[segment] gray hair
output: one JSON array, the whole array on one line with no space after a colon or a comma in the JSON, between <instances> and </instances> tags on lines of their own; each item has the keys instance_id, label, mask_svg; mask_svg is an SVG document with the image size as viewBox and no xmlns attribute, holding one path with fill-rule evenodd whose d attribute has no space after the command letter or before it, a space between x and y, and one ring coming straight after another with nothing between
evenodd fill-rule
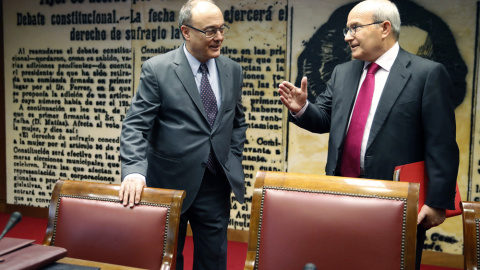
<instances>
[{"instance_id":1,"label":"gray hair","mask_svg":"<svg viewBox=\"0 0 480 270\"><path fill-rule=\"evenodd\" d=\"M216 5L216 3L212 0L188 0L182 7L179 13L179 18L178 23L180 30L182 25L191 23L192 15L192 9L200 2L208 2L213 4Z\"/></svg>"},{"instance_id":2,"label":"gray hair","mask_svg":"<svg viewBox=\"0 0 480 270\"><path fill-rule=\"evenodd\" d=\"M399 12L397 6L393 2L389 1L381 0L382 1L374 0L366 1L371 2L376 2L372 9L373 19L374 22L379 22L388 21L391 23L392 29L393 34L396 40L398 41L400 35L401 21Z\"/></svg>"}]
</instances>

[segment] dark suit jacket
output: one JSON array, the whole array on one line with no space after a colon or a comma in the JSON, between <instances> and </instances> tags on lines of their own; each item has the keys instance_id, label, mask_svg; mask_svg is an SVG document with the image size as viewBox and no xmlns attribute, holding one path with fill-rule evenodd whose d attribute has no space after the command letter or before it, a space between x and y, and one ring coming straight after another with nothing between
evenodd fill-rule
<instances>
[{"instance_id":1,"label":"dark suit jacket","mask_svg":"<svg viewBox=\"0 0 480 270\"><path fill-rule=\"evenodd\" d=\"M247 125L245 121L243 108L241 102L241 91L243 79L241 66L228 58L223 56L216 58L216 62L220 83L222 101L212 130L208 123L205 110L189 64L182 47L175 50L152 58L143 64L138 90L133 99L132 104L123 122L121 138L122 179L130 173L140 173L146 177L147 186L174 189L186 190L186 197L183 203L183 212L191 205L201 184L210 150L213 146L214 153L231 186L238 201L243 204L245 191L243 169L241 163Z\"/></svg>"},{"instance_id":2,"label":"dark suit jacket","mask_svg":"<svg viewBox=\"0 0 480 270\"><path fill-rule=\"evenodd\" d=\"M456 127L453 102L451 98L453 87L446 69L443 65L418 57L401 49L391 69L374 117L366 149L364 168L364 178L392 180L395 166L425 160L428 175L430 180L427 193L426 204L432 207L454 209L455 186L459 162L459 151L456 142ZM330 175L339 175L343 146L348 124L363 68L364 61L354 60L337 66L334 70L325 92L317 98L315 104L310 104L305 112L298 120L290 118L299 126L313 132L320 133L330 132L326 173Z\"/></svg>"}]
</instances>

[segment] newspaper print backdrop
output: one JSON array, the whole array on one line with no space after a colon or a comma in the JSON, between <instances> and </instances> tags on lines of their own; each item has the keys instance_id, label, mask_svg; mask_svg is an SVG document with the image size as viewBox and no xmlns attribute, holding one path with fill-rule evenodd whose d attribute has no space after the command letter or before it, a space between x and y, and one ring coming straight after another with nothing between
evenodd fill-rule
<instances>
[{"instance_id":1,"label":"newspaper print backdrop","mask_svg":"<svg viewBox=\"0 0 480 270\"><path fill-rule=\"evenodd\" d=\"M178 12L184 2L171 0L129 1L72 0L4 1L6 126L7 164L7 203L47 208L54 183L60 178L111 183L120 183L119 137L123 120L137 87L142 63L150 57L178 48L184 42L178 27ZM257 170L283 171L283 109L276 93L276 85L285 78L286 26L288 18L287 3L282 1L221 1L220 6L226 22L231 28L224 42L222 53L241 64L244 72L243 100L248 126L243 165L245 170L247 203L239 204L233 195L230 228L243 230L248 229L254 180Z\"/></svg>"},{"instance_id":2,"label":"newspaper print backdrop","mask_svg":"<svg viewBox=\"0 0 480 270\"><path fill-rule=\"evenodd\" d=\"M121 124L137 86L142 63L150 57L173 50L183 43L177 26L178 13L183 1L165 0L27 0L23 1L4 1L4 32L7 188L7 203L43 207L48 205L53 184L60 178L116 183L120 183L119 138ZM340 29L344 27L348 12L355 2L346 0L313 3L309 0L281 1L251 1L218 1L226 22L231 26L222 53L240 63L244 69L243 99L248 126L243 165L245 170L247 203L240 205L232 195L231 228L243 230L248 229L252 193L255 175L258 170L283 171L324 174L328 135L314 135L285 123L286 112L279 102L276 90L278 83L286 79L298 84L300 75L308 74L312 82L309 93L313 99L323 88L335 64L350 60ZM457 124L457 139L461 154L461 160L458 181L463 199L480 200L479 162L476 112L475 41L477 2L468 0L442 0L442 4L433 0L397 1L404 24L400 41L401 47L445 63L456 85L455 97ZM456 217L429 231L427 249L461 254L462 234L460 217Z\"/></svg>"}]
</instances>

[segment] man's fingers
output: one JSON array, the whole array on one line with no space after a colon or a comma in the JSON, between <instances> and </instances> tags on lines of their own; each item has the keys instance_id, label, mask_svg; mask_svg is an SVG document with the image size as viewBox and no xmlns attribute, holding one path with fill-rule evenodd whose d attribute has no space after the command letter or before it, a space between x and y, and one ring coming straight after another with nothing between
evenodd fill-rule
<instances>
[{"instance_id":1,"label":"man's fingers","mask_svg":"<svg viewBox=\"0 0 480 270\"><path fill-rule=\"evenodd\" d=\"M303 77L301 81L301 90L303 93L307 93L307 77Z\"/></svg>"},{"instance_id":2,"label":"man's fingers","mask_svg":"<svg viewBox=\"0 0 480 270\"><path fill-rule=\"evenodd\" d=\"M446 210L437 208L429 207L427 204L423 205L417 218L417 224L421 224L424 228L429 228L437 226L443 223L445 219L445 214Z\"/></svg>"},{"instance_id":3,"label":"man's fingers","mask_svg":"<svg viewBox=\"0 0 480 270\"><path fill-rule=\"evenodd\" d=\"M131 187L130 186L129 197L129 207L134 207L135 203L135 188Z\"/></svg>"},{"instance_id":4,"label":"man's fingers","mask_svg":"<svg viewBox=\"0 0 480 270\"><path fill-rule=\"evenodd\" d=\"M141 179L129 178L130 179L125 179L122 183L120 187L119 194L119 201L125 206L129 205L129 207L134 207L135 204L139 204L141 199L141 195L145 186L145 182Z\"/></svg>"},{"instance_id":5,"label":"man's fingers","mask_svg":"<svg viewBox=\"0 0 480 270\"><path fill-rule=\"evenodd\" d=\"M421 214L423 213L419 213L418 217L417 218L417 225L419 225L423 220L425 216L423 215Z\"/></svg>"},{"instance_id":6,"label":"man's fingers","mask_svg":"<svg viewBox=\"0 0 480 270\"><path fill-rule=\"evenodd\" d=\"M143 191L144 186L140 184L136 184L135 191L135 204L139 204L140 203L141 195Z\"/></svg>"},{"instance_id":7,"label":"man's fingers","mask_svg":"<svg viewBox=\"0 0 480 270\"><path fill-rule=\"evenodd\" d=\"M295 86L289 82L285 81L283 82L279 85L279 88L285 92L285 93L290 95L292 90L296 89L295 88Z\"/></svg>"},{"instance_id":8,"label":"man's fingers","mask_svg":"<svg viewBox=\"0 0 480 270\"><path fill-rule=\"evenodd\" d=\"M123 183L120 187L119 194L119 201L122 202L123 202L124 192L124 187Z\"/></svg>"},{"instance_id":9,"label":"man's fingers","mask_svg":"<svg viewBox=\"0 0 480 270\"><path fill-rule=\"evenodd\" d=\"M119 201L125 206L128 204L130 195L130 185L129 181L123 181L120 187L119 194Z\"/></svg>"},{"instance_id":10,"label":"man's fingers","mask_svg":"<svg viewBox=\"0 0 480 270\"><path fill-rule=\"evenodd\" d=\"M278 92L279 90L280 95L286 98L287 98L289 94L289 90L282 84L280 84L279 87Z\"/></svg>"},{"instance_id":11,"label":"man's fingers","mask_svg":"<svg viewBox=\"0 0 480 270\"><path fill-rule=\"evenodd\" d=\"M301 88L297 88L291 83L287 81L283 81L279 86L278 90L280 95L280 99L283 104L292 112L296 114L302 109L306 102L307 94L307 77L303 77L301 84Z\"/></svg>"},{"instance_id":12,"label":"man's fingers","mask_svg":"<svg viewBox=\"0 0 480 270\"><path fill-rule=\"evenodd\" d=\"M123 198L123 204L124 206L128 205L129 197L129 193L130 193L129 189L129 185L127 182L124 187Z\"/></svg>"}]
</instances>

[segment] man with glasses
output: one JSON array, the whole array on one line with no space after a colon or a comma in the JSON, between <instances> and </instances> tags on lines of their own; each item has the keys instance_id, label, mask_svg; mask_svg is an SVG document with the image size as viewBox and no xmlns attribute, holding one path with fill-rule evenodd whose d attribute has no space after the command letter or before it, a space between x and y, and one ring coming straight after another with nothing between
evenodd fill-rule
<instances>
[{"instance_id":1,"label":"man with glasses","mask_svg":"<svg viewBox=\"0 0 480 270\"><path fill-rule=\"evenodd\" d=\"M392 180L395 166L421 161L425 161L429 182L425 204L420 210L418 218L416 270L420 268L421 258L426 230L444 222L446 209L454 209L455 187L459 161L459 151L456 142L456 127L454 109L451 97L454 88L444 66L409 53L400 48L398 42L400 31L400 16L396 5L386 0L368 0L359 3L349 12L346 27L343 32L345 41L349 44L354 60L337 66L334 70L324 92L317 97L315 103L309 103L307 99L307 77L302 78L301 89L286 81L279 85L280 99L290 112L290 120L300 127L316 133L330 133L326 174L349 177L363 177L373 179Z\"/></svg>"},{"instance_id":2,"label":"man with glasses","mask_svg":"<svg viewBox=\"0 0 480 270\"><path fill-rule=\"evenodd\" d=\"M123 123L121 137L122 183L119 196L124 205L132 207L139 202L143 186L186 190L186 197L183 202L178 241L176 269L183 269L183 251L188 221L192 229L194 245L194 256L193 269L226 269L227 237L227 230L230 213L230 196L232 189L239 203L244 203L244 175L241 163L247 125L245 121L241 93L243 79L241 66L228 58L220 55L221 46L229 27L224 24L223 14L212 0L192 0L185 3L179 14L179 26L186 42L178 49L152 58L143 64L138 90Z\"/></svg>"}]
</instances>

